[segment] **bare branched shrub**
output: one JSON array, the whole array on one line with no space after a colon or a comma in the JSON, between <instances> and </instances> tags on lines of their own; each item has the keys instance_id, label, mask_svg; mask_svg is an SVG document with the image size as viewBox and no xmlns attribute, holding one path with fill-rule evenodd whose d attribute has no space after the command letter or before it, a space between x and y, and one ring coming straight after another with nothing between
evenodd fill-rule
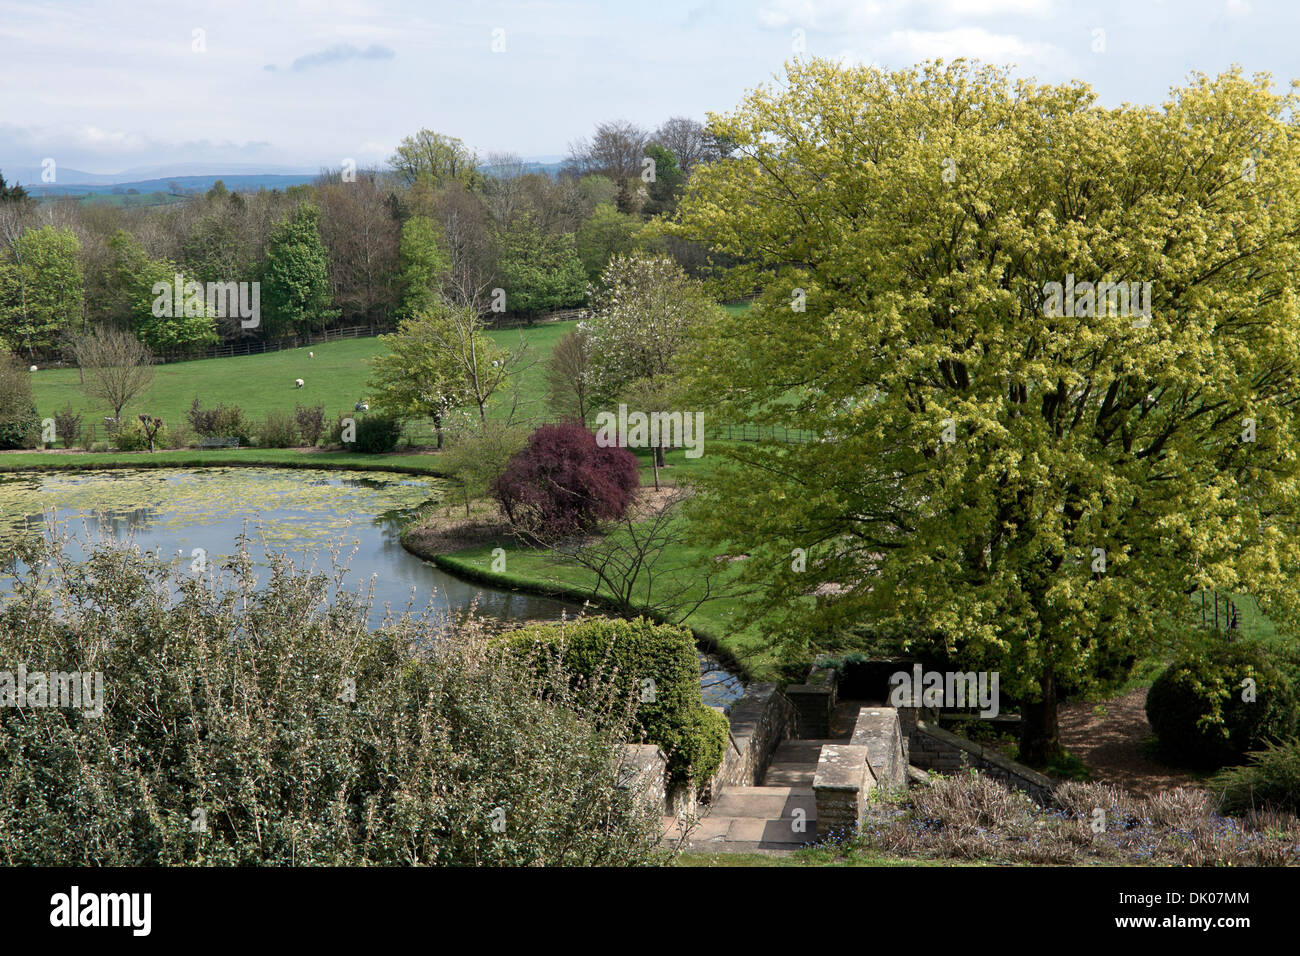
<instances>
[{"instance_id":1,"label":"bare branched shrub","mask_svg":"<svg viewBox=\"0 0 1300 956\"><path fill-rule=\"evenodd\" d=\"M1241 820L1219 815L1213 795L1201 790L1181 789L1146 797L1098 783L1065 783L1055 790L1052 806L1044 806L986 776L974 772L937 779L932 787L911 790L909 804L873 803L856 839L848 846L896 855L1033 864L1113 863L1183 865L1300 865L1300 819L1280 813L1252 814Z\"/></svg>"},{"instance_id":2,"label":"bare branched shrub","mask_svg":"<svg viewBox=\"0 0 1300 956\"><path fill-rule=\"evenodd\" d=\"M77 339L72 350L74 359L81 370L83 380L82 389L88 396L102 401L112 408L114 420L120 421L123 408L132 400L144 394L152 384L154 376L153 355L131 332L97 326L91 333Z\"/></svg>"}]
</instances>

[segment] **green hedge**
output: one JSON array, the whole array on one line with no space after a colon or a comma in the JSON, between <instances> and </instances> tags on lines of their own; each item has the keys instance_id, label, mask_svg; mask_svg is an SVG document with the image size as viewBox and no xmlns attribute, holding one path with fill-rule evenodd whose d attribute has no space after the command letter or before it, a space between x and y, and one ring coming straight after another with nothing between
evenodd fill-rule
<instances>
[{"instance_id":1,"label":"green hedge","mask_svg":"<svg viewBox=\"0 0 1300 956\"><path fill-rule=\"evenodd\" d=\"M1295 735L1300 714L1294 679L1295 664L1261 644L1240 639L1228 642L1220 638L1177 659L1152 683L1146 702L1146 715L1159 741L1160 752L1168 759L1188 767L1213 768L1240 761L1247 752L1261 748L1267 741L1283 739ZM1254 701L1243 700L1243 680L1254 680Z\"/></svg>"},{"instance_id":2,"label":"green hedge","mask_svg":"<svg viewBox=\"0 0 1300 956\"><path fill-rule=\"evenodd\" d=\"M41 422L34 405L0 409L0 450L30 449L36 447L41 435Z\"/></svg>"},{"instance_id":3,"label":"green hedge","mask_svg":"<svg viewBox=\"0 0 1300 956\"><path fill-rule=\"evenodd\" d=\"M378 413L367 414L355 412L341 414L331 429L331 441L345 450L367 454L382 454L392 452L400 440L402 429L402 422L390 414ZM344 441L348 421L354 424L353 441Z\"/></svg>"},{"instance_id":4,"label":"green hedge","mask_svg":"<svg viewBox=\"0 0 1300 956\"><path fill-rule=\"evenodd\" d=\"M643 618L633 621L597 617L575 623L530 625L508 633L507 641L522 654L533 655L539 664L561 652L566 674L585 679L600 673L616 673L619 689L641 698L636 717L645 741L659 745L667 755L669 772L674 781L703 785L719 768L729 737L729 723L724 716L704 705L700 688L700 664L693 637L688 629L660 624Z\"/></svg>"}]
</instances>

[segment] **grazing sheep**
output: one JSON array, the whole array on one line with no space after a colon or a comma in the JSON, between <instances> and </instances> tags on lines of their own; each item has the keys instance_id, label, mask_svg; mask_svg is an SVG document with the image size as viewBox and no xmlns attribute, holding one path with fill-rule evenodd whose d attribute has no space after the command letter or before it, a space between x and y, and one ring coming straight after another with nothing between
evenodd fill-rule
<instances>
[{"instance_id":1,"label":"grazing sheep","mask_svg":"<svg viewBox=\"0 0 1300 956\"><path fill-rule=\"evenodd\" d=\"M309 351L309 358L314 358L314 351Z\"/></svg>"},{"instance_id":2,"label":"grazing sheep","mask_svg":"<svg viewBox=\"0 0 1300 956\"><path fill-rule=\"evenodd\" d=\"M354 410L359 411L368 411L369 407L368 402L359 402L354 405Z\"/></svg>"},{"instance_id":3,"label":"grazing sheep","mask_svg":"<svg viewBox=\"0 0 1300 956\"><path fill-rule=\"evenodd\" d=\"M302 388L304 385L304 380L300 378L295 380L295 384L297 388Z\"/></svg>"},{"instance_id":4,"label":"grazing sheep","mask_svg":"<svg viewBox=\"0 0 1300 956\"><path fill-rule=\"evenodd\" d=\"M29 369L30 372L34 373L38 371L38 367L35 365L31 365Z\"/></svg>"}]
</instances>

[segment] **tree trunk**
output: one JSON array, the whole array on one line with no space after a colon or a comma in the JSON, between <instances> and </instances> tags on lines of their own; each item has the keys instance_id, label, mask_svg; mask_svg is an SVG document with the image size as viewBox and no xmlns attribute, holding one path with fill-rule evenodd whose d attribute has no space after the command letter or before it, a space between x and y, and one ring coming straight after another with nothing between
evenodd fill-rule
<instances>
[{"instance_id":1,"label":"tree trunk","mask_svg":"<svg viewBox=\"0 0 1300 956\"><path fill-rule=\"evenodd\" d=\"M1040 677L1041 701L1026 702L1023 708L1019 760L1032 767L1044 767L1061 753L1057 709L1057 689L1054 671L1050 666Z\"/></svg>"}]
</instances>

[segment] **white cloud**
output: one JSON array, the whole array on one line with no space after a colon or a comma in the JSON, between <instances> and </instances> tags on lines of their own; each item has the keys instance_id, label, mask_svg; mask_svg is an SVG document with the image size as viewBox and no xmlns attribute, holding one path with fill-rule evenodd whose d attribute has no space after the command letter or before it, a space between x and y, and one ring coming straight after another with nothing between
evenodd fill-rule
<instances>
[{"instance_id":1,"label":"white cloud","mask_svg":"<svg viewBox=\"0 0 1300 956\"><path fill-rule=\"evenodd\" d=\"M1052 0L891 0L766 0L758 10L758 19L762 26L772 28L801 27L811 30L829 32L852 32L879 27L882 23L917 17L949 23L959 23L975 19L1005 16L1046 16L1051 10Z\"/></svg>"},{"instance_id":2,"label":"white cloud","mask_svg":"<svg viewBox=\"0 0 1300 956\"><path fill-rule=\"evenodd\" d=\"M878 58L910 62L942 57L947 60L963 57L990 62L1016 61L1022 63L1033 61L1048 61L1063 56L1062 52L1051 44L1026 41L1012 34L997 34L978 27L963 27L944 31L894 30L872 48Z\"/></svg>"},{"instance_id":3,"label":"white cloud","mask_svg":"<svg viewBox=\"0 0 1300 956\"><path fill-rule=\"evenodd\" d=\"M999 16L1045 16L1051 11L1051 0L921 0L928 6L932 7L937 15L959 19L996 17Z\"/></svg>"},{"instance_id":4,"label":"white cloud","mask_svg":"<svg viewBox=\"0 0 1300 956\"><path fill-rule=\"evenodd\" d=\"M890 5L879 0L768 0L758 10L758 18L761 25L772 28L801 27L814 30L832 32L861 30L876 25L883 16L890 12Z\"/></svg>"}]
</instances>

